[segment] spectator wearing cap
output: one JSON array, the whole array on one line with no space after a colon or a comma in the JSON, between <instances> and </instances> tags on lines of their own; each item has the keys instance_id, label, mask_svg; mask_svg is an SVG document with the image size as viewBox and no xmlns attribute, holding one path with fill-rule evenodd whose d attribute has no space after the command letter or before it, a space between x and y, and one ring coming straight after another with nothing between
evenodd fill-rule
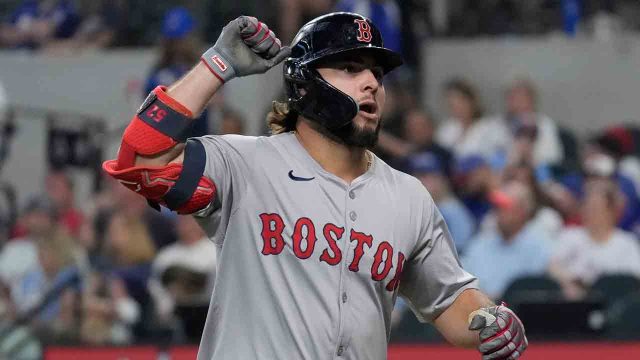
<instances>
[{"instance_id":1,"label":"spectator wearing cap","mask_svg":"<svg viewBox=\"0 0 640 360\"><path fill-rule=\"evenodd\" d=\"M168 85L173 83L182 77L192 66L194 62L197 62L202 52L201 47L195 35L196 24L192 15L186 8L180 7L176 7L167 11L164 16L162 24L162 36L160 48L160 57L153 67L151 72L147 78L144 89L144 96L151 92L154 88L160 85ZM193 123L190 136L201 136L209 134L208 112L204 111Z\"/></svg>"},{"instance_id":2,"label":"spectator wearing cap","mask_svg":"<svg viewBox=\"0 0 640 360\"><path fill-rule=\"evenodd\" d=\"M429 152L422 152L409 157L407 166L411 174L420 180L427 189L433 198L445 221L450 231L457 249L458 253L463 253L466 246L475 229L475 223L472 214L452 192L442 164L436 154Z\"/></svg>"},{"instance_id":3,"label":"spectator wearing cap","mask_svg":"<svg viewBox=\"0 0 640 360\"><path fill-rule=\"evenodd\" d=\"M597 140L601 147L608 149L618 161L618 166L621 174L625 175L634 182L637 192L640 192L640 137L636 138L634 134L634 129L622 126L615 126L606 130Z\"/></svg>"},{"instance_id":4,"label":"spectator wearing cap","mask_svg":"<svg viewBox=\"0 0 640 360\"><path fill-rule=\"evenodd\" d=\"M450 151L457 157L472 155L480 155L491 162L500 154L504 154L507 144L505 140L508 136L505 127L494 121L486 120L477 90L469 81L455 77L444 84L444 90L449 116L438 128L435 135L436 141Z\"/></svg>"},{"instance_id":5,"label":"spectator wearing cap","mask_svg":"<svg viewBox=\"0 0 640 360\"><path fill-rule=\"evenodd\" d=\"M594 137L589 140L582 153L582 172L578 173L568 174L560 180L564 183L571 183L581 188L586 181L591 178L608 178L614 181L624 196L624 210L621 216L618 220L618 226L624 230L632 230L640 221L640 198L633 181L620 171L619 157L609 144L606 144L601 137Z\"/></svg>"},{"instance_id":6,"label":"spectator wearing cap","mask_svg":"<svg viewBox=\"0 0 640 360\"><path fill-rule=\"evenodd\" d=\"M621 188L628 200L630 202L635 192L636 195L640 193L640 157L635 153L636 149L636 140L631 129L621 126L615 126L604 130L600 135L594 137L591 141L592 151L594 151L608 155L616 162L616 175L621 178L620 183ZM640 226L640 203L638 203L638 210L635 214ZM626 220L630 217L630 213L626 213L622 222L626 224Z\"/></svg>"},{"instance_id":7,"label":"spectator wearing cap","mask_svg":"<svg viewBox=\"0 0 640 360\"><path fill-rule=\"evenodd\" d=\"M550 275L560 282L567 298L572 299L578 299L584 296L587 288L597 280L600 276L608 274L627 274L640 277L640 244L633 234L616 228L617 220L623 209L623 198L614 180L603 178L588 180L585 186L585 194L580 206L583 222L582 226L568 228L562 232L556 241L549 270Z\"/></svg>"},{"instance_id":8,"label":"spectator wearing cap","mask_svg":"<svg viewBox=\"0 0 640 360\"><path fill-rule=\"evenodd\" d=\"M78 28L80 21L80 17L72 1L66 0L25 0L18 6L10 16L8 21L1 25L0 30L0 44L7 47L22 48L29 48L33 49L38 48L56 39L66 39L72 37Z\"/></svg>"},{"instance_id":9,"label":"spectator wearing cap","mask_svg":"<svg viewBox=\"0 0 640 360\"><path fill-rule=\"evenodd\" d=\"M516 279L523 276L544 274L548 266L550 253L550 240L548 234L530 222L536 205L532 190L522 182L512 181L503 185L499 190L492 192L491 201L497 220L497 227L481 232L472 239L462 260L465 269L475 274L480 282L480 286L487 294L495 299L502 295L509 285Z\"/></svg>"},{"instance_id":10,"label":"spectator wearing cap","mask_svg":"<svg viewBox=\"0 0 640 360\"><path fill-rule=\"evenodd\" d=\"M469 155L458 158L455 162L453 173L453 181L460 199L469 210L475 219L476 224L480 224L491 207L489 200L489 193L496 187L497 177L493 172L487 160L478 155Z\"/></svg>"}]
</instances>

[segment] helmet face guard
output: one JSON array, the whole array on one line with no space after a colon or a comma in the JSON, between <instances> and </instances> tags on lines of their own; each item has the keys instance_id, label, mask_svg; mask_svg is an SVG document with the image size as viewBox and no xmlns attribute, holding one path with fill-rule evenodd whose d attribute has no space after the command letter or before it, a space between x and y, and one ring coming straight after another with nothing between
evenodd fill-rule
<instances>
[{"instance_id":1,"label":"helmet face guard","mask_svg":"<svg viewBox=\"0 0 640 360\"><path fill-rule=\"evenodd\" d=\"M380 32L370 20L360 15L352 13L332 13L317 18L304 25L293 40L291 56L285 60L283 67L286 93L290 106L301 115L320 124L330 130L340 129L351 122L358 112L358 104L349 96L324 80L313 66L320 61L354 52L369 53L382 68L385 74L402 64L402 57L391 50L384 48Z\"/></svg>"}]
</instances>

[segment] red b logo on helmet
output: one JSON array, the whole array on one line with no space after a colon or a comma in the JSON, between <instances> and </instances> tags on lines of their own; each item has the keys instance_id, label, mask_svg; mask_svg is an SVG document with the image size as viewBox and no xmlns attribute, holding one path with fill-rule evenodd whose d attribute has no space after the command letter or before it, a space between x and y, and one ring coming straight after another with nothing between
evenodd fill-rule
<instances>
[{"instance_id":1,"label":"red b logo on helmet","mask_svg":"<svg viewBox=\"0 0 640 360\"><path fill-rule=\"evenodd\" d=\"M367 42L367 43L371 42L372 39L371 28L367 21L363 19L355 19L354 22L358 24L358 33L357 40L363 42Z\"/></svg>"}]
</instances>

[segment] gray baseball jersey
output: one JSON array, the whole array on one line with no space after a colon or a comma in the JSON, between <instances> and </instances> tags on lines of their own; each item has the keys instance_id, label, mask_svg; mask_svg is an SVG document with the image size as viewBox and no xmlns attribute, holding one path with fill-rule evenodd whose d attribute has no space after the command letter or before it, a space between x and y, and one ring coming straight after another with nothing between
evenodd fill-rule
<instances>
[{"instance_id":1,"label":"gray baseball jersey","mask_svg":"<svg viewBox=\"0 0 640 360\"><path fill-rule=\"evenodd\" d=\"M252 137L235 135L207 136L197 139L205 146L207 159L205 173L217 186L216 200L195 216L217 247L219 261L215 286L198 355L199 360L220 359L386 359L391 313L398 293L405 297L420 321L431 321L444 311L464 289L477 288L477 279L462 269L447 227L429 194L419 181L390 167L375 156L369 170L349 184L323 169L302 147L293 132L267 137Z\"/></svg>"}]
</instances>

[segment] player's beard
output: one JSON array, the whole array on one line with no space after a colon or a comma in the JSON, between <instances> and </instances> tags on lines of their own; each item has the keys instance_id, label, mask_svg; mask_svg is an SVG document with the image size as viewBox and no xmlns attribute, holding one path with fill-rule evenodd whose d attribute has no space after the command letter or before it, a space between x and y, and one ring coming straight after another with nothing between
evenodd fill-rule
<instances>
[{"instance_id":1,"label":"player's beard","mask_svg":"<svg viewBox=\"0 0 640 360\"><path fill-rule=\"evenodd\" d=\"M379 121L374 129L367 127L363 127L357 126L353 120L352 121L337 129L330 129L313 121L308 122L314 129L327 138L337 143L350 147L373 148L377 143L381 126L381 121Z\"/></svg>"}]
</instances>

